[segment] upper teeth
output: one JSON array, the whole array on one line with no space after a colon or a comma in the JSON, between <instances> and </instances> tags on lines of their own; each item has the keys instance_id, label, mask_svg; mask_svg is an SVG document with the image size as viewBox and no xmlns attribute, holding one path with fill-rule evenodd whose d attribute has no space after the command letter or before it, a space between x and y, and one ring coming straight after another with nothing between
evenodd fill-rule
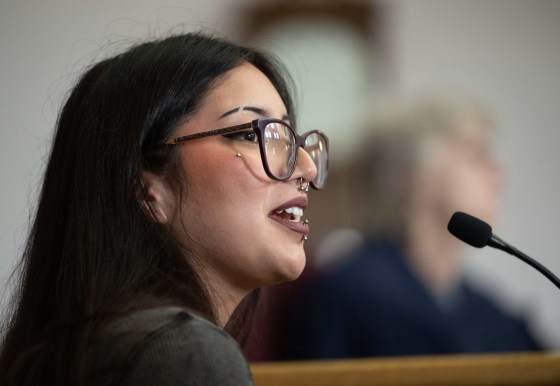
<instances>
[{"instance_id":1,"label":"upper teeth","mask_svg":"<svg viewBox=\"0 0 560 386\"><path fill-rule=\"evenodd\" d=\"M290 214L294 214L296 216L302 216L303 214L303 209L299 207L292 207L288 208L284 208L286 209L276 211L276 213L280 214L283 211Z\"/></svg>"}]
</instances>

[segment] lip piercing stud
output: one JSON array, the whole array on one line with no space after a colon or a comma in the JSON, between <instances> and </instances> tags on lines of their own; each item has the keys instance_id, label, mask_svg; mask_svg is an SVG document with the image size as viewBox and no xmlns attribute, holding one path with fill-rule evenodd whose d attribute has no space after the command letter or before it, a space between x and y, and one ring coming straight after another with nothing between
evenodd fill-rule
<instances>
[{"instance_id":1,"label":"lip piercing stud","mask_svg":"<svg viewBox=\"0 0 560 386\"><path fill-rule=\"evenodd\" d=\"M302 239L303 242L304 240L304 242L308 240L308 236L306 235L304 235Z\"/></svg>"},{"instance_id":2,"label":"lip piercing stud","mask_svg":"<svg viewBox=\"0 0 560 386\"><path fill-rule=\"evenodd\" d=\"M241 153L236 153L237 158L238 157L241 157L242 156Z\"/></svg>"},{"instance_id":3,"label":"lip piercing stud","mask_svg":"<svg viewBox=\"0 0 560 386\"><path fill-rule=\"evenodd\" d=\"M303 224L307 225L308 223L309 225L309 220L308 219L304 219Z\"/></svg>"}]
</instances>

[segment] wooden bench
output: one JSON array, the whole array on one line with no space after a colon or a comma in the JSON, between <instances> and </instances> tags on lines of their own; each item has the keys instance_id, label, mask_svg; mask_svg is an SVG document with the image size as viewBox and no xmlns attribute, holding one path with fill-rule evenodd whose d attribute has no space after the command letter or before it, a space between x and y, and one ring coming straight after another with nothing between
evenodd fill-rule
<instances>
[{"instance_id":1,"label":"wooden bench","mask_svg":"<svg viewBox=\"0 0 560 386\"><path fill-rule=\"evenodd\" d=\"M560 353L516 353L518 354L433 356L369 359L254 363L251 366L257 386L380 386L429 385L433 386L446 385L551 385L560 386Z\"/></svg>"}]
</instances>

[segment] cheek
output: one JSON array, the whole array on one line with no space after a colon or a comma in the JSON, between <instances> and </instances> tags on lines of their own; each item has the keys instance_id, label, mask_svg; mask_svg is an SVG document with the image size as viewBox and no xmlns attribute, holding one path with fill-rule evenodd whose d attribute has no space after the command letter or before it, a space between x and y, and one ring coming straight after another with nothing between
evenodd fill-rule
<instances>
[{"instance_id":1,"label":"cheek","mask_svg":"<svg viewBox=\"0 0 560 386\"><path fill-rule=\"evenodd\" d=\"M217 256L246 253L251 244L246 239L261 227L265 217L265 209L269 200L271 182L263 172L258 152L245 151L240 158L236 156L237 151L229 148L214 147L206 150L201 146L199 150L190 154L184 165L187 185L181 215L188 237L198 246L206 250L202 253Z\"/></svg>"},{"instance_id":2,"label":"cheek","mask_svg":"<svg viewBox=\"0 0 560 386\"><path fill-rule=\"evenodd\" d=\"M201 147L191 154L185 165L186 173L193 188L206 189L208 193L222 194L221 190L250 190L266 185L269 181L263 167L258 147L254 145L235 142L224 144L219 143Z\"/></svg>"},{"instance_id":3,"label":"cheek","mask_svg":"<svg viewBox=\"0 0 560 386\"><path fill-rule=\"evenodd\" d=\"M193 157L185 166L185 170L187 186L187 192L185 202L187 209L185 215L191 218L193 226L204 226L208 228L217 228L226 223L236 220L240 214L250 215L250 209L260 202L257 198L259 190L263 189L263 180L252 171L254 162L251 158L255 158L246 154L238 158L235 151L220 151L212 150L199 157Z\"/></svg>"}]
</instances>

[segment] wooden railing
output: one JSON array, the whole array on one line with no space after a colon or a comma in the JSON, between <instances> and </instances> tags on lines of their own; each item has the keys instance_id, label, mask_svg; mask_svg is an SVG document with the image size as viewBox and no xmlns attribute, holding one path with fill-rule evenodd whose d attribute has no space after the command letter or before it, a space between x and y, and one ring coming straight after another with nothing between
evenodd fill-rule
<instances>
[{"instance_id":1,"label":"wooden railing","mask_svg":"<svg viewBox=\"0 0 560 386\"><path fill-rule=\"evenodd\" d=\"M560 353L528 353L522 354L488 355L463 355L372 359L284 362L255 363L251 365L257 386L392 386L425 385L436 386L451 385L455 386L472 385L560 385Z\"/></svg>"}]
</instances>

